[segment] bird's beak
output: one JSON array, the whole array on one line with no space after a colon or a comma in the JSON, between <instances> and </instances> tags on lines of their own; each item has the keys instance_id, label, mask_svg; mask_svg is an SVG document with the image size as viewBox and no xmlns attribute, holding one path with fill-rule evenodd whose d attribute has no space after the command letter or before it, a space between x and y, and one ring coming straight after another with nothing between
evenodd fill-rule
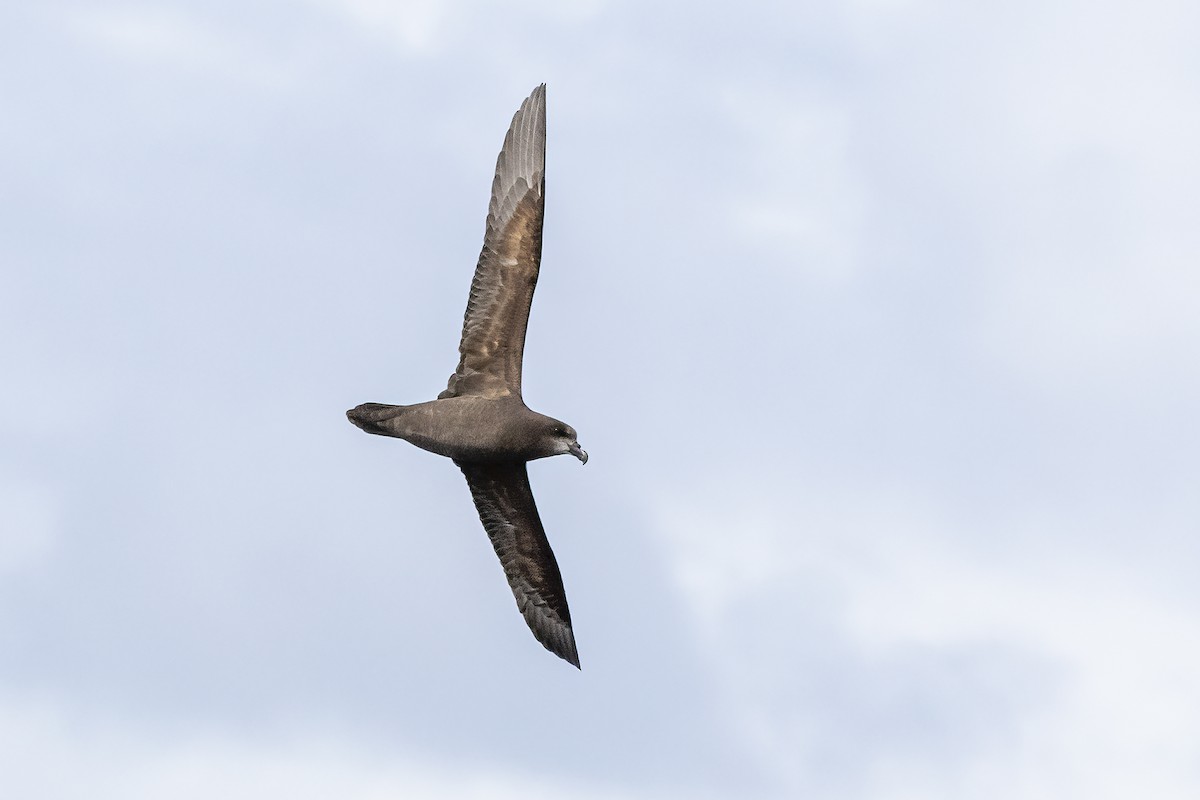
<instances>
[{"instance_id":1,"label":"bird's beak","mask_svg":"<svg viewBox=\"0 0 1200 800\"><path fill-rule=\"evenodd\" d=\"M570 444L569 449L569 453L573 455L581 461L581 463L586 464L588 459L588 454L580 446L577 441Z\"/></svg>"}]
</instances>

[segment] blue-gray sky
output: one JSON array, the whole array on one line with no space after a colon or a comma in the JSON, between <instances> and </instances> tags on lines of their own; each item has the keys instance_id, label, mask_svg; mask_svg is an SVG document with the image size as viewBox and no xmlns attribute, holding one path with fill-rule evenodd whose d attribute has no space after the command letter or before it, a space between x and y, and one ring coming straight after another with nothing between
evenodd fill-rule
<instances>
[{"instance_id":1,"label":"blue-gray sky","mask_svg":"<svg viewBox=\"0 0 1200 800\"><path fill-rule=\"evenodd\" d=\"M746 4L332 0L192 3L92 1L5 5L0 11L0 768L5 795L46 798L763 798L1194 798L1200 790L1200 492L1200 277L1200 61L1194 43L1200 12L1184 1L954 3L918 0ZM579 674L541 649L525 630L456 469L437 457L353 430L342 411L362 401L418 402L435 396L451 370L496 154L512 112L538 82L549 83L548 203L544 263L526 349L526 401L576 427L592 461L553 459L530 466L535 492L567 583L584 670Z\"/></svg>"}]
</instances>

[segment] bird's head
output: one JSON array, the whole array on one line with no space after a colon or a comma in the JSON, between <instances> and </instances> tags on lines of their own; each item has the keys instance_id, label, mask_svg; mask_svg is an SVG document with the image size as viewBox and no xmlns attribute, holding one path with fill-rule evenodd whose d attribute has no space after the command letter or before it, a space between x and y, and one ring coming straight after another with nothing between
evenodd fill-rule
<instances>
[{"instance_id":1,"label":"bird's head","mask_svg":"<svg viewBox=\"0 0 1200 800\"><path fill-rule=\"evenodd\" d=\"M579 445L575 429L565 423L550 418L550 428L549 432L553 447L551 455L566 454L573 455L583 463L587 464L588 454Z\"/></svg>"}]
</instances>

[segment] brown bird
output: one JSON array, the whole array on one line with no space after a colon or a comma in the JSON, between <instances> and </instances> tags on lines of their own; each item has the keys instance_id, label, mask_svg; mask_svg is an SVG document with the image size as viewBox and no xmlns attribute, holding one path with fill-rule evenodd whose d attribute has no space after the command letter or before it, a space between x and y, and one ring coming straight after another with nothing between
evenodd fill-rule
<instances>
[{"instance_id":1,"label":"brown bird","mask_svg":"<svg viewBox=\"0 0 1200 800\"><path fill-rule=\"evenodd\" d=\"M526 461L567 453L586 463L588 454L580 448L573 427L531 410L523 403L521 388L523 350L529 311L540 268L544 206L545 84L534 90L514 116L497 160L482 251L478 260L465 313L458 366L438 400L406 406L366 403L346 412L350 421L368 433L395 437L454 460L465 475L479 516L500 560L519 609L535 637L549 650L579 668L579 661L561 575L539 517L527 475Z\"/></svg>"}]
</instances>

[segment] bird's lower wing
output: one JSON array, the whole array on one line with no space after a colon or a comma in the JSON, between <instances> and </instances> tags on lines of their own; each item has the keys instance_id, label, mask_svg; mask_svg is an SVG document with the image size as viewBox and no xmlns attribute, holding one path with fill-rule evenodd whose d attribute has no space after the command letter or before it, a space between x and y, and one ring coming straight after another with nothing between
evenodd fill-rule
<instances>
[{"instance_id":1,"label":"bird's lower wing","mask_svg":"<svg viewBox=\"0 0 1200 800\"><path fill-rule=\"evenodd\" d=\"M459 463L468 483L481 520L499 558L519 609L535 637L549 650L579 668L579 662L567 602L559 568L543 529L528 480L526 465L520 462L489 464Z\"/></svg>"}]
</instances>

